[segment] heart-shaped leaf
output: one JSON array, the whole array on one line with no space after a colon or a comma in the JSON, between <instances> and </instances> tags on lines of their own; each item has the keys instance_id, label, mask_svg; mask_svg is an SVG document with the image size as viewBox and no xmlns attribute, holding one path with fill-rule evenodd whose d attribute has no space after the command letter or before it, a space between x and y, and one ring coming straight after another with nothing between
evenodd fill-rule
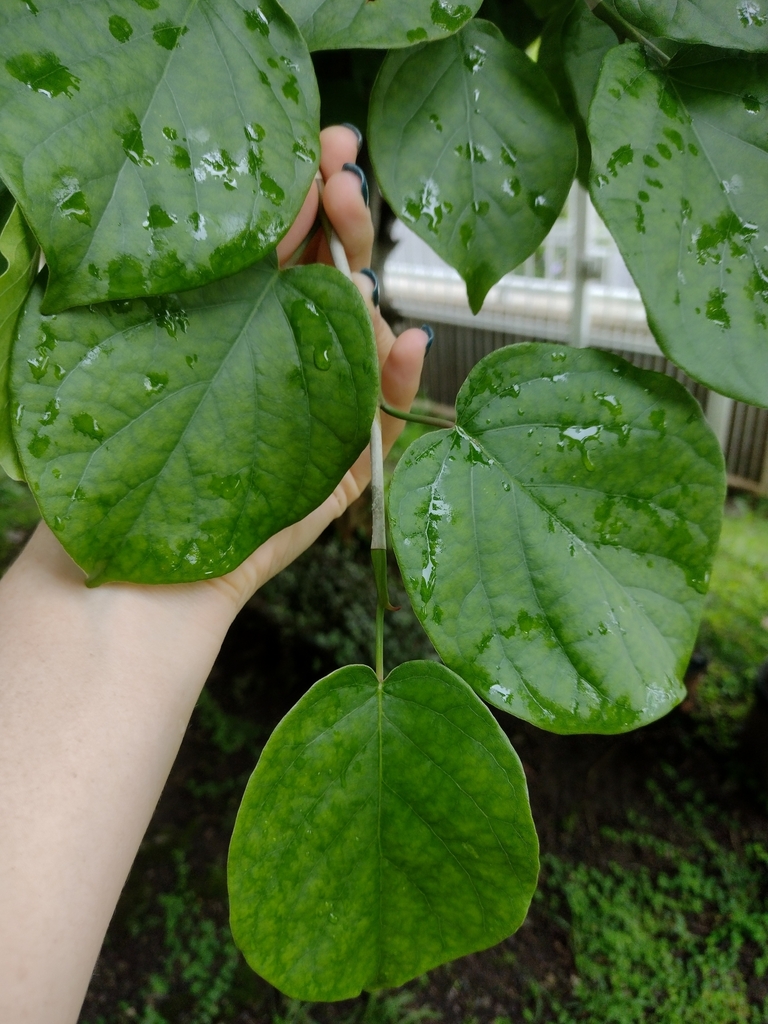
<instances>
[{"instance_id":1,"label":"heart-shaped leaf","mask_svg":"<svg viewBox=\"0 0 768 1024\"><path fill-rule=\"evenodd\" d=\"M9 386L9 369L11 348L20 309L30 289L38 268L40 249L12 197L0 184L0 467L14 479L22 479L23 473L11 432L11 416Z\"/></svg>"},{"instance_id":2,"label":"heart-shaped leaf","mask_svg":"<svg viewBox=\"0 0 768 1024\"><path fill-rule=\"evenodd\" d=\"M450 39L388 54L372 91L369 124L369 149L382 191L395 212L466 280L470 307L477 313L491 285L534 252L552 226L568 194L576 166L575 131L564 114L546 75L520 51L507 42L493 24L475 20Z\"/></svg>"},{"instance_id":3,"label":"heart-shaped leaf","mask_svg":"<svg viewBox=\"0 0 768 1024\"><path fill-rule=\"evenodd\" d=\"M638 369L608 353L523 343L492 353L473 369L458 397L456 429L424 436L410 447L395 471L390 494L390 517L394 547L413 606L443 660L490 702L541 727L560 733L627 731L662 716L685 695L680 679L694 642L720 525L725 487L722 454L694 399L672 378Z\"/></svg>"},{"instance_id":4,"label":"heart-shaped leaf","mask_svg":"<svg viewBox=\"0 0 768 1024\"><path fill-rule=\"evenodd\" d=\"M40 316L41 287L36 287L23 313L12 364L15 438L25 471L44 516L70 554L96 581L179 582L220 575L234 568L261 543L282 528L302 518L327 497L366 444L377 401L377 363L370 319L357 289L335 269L314 265L279 273L271 259L223 281L177 296L77 309L49 317Z\"/></svg>"},{"instance_id":5,"label":"heart-shaped leaf","mask_svg":"<svg viewBox=\"0 0 768 1024\"><path fill-rule=\"evenodd\" d=\"M572 4L563 8L550 18L543 33L537 62L549 76L567 113L571 118L576 129L579 151L578 178L586 187L591 163L591 150L587 134L586 123L590 103L595 90L602 61L605 55L618 41L612 29L593 14L582 0L577 0Z\"/></svg>"},{"instance_id":6,"label":"heart-shaped leaf","mask_svg":"<svg viewBox=\"0 0 768 1024\"><path fill-rule=\"evenodd\" d=\"M378 48L385 49L405 47L430 39L440 39L462 27L480 7L481 0L388 0L382 3L369 0L283 0L283 7L297 23L311 51L354 48Z\"/></svg>"},{"instance_id":7,"label":"heart-shaped leaf","mask_svg":"<svg viewBox=\"0 0 768 1024\"><path fill-rule=\"evenodd\" d=\"M51 311L101 300L159 294L198 286L249 266L272 248L292 223L312 180L318 161L319 100L310 57L298 30L274 0L253 3L234 0L114 0L38 0L34 8L17 1L0 9L0 173L12 188L44 250L51 274L44 309Z\"/></svg>"},{"instance_id":8,"label":"heart-shaped leaf","mask_svg":"<svg viewBox=\"0 0 768 1024\"><path fill-rule=\"evenodd\" d=\"M610 229L644 298L650 325L663 351L690 375L718 391L757 405L768 405L768 251L768 145L768 62L734 59L660 72L651 68L640 47L624 45L607 54L591 108L589 126L593 150L592 199Z\"/></svg>"},{"instance_id":9,"label":"heart-shaped leaf","mask_svg":"<svg viewBox=\"0 0 768 1024\"><path fill-rule=\"evenodd\" d=\"M275 730L246 789L233 834L228 866L231 920L234 937L252 968L288 995L307 1000L340 1000L358 995L361 990L399 985L443 962L501 941L522 924L537 881L538 850L521 763L494 719L465 682L444 667L430 662L413 662L397 667L381 685L368 666L348 666L317 682Z\"/></svg>"},{"instance_id":10,"label":"heart-shaped leaf","mask_svg":"<svg viewBox=\"0 0 768 1024\"><path fill-rule=\"evenodd\" d=\"M751 51L768 51L768 4L763 0L613 0L614 8L636 27L652 36Z\"/></svg>"}]
</instances>

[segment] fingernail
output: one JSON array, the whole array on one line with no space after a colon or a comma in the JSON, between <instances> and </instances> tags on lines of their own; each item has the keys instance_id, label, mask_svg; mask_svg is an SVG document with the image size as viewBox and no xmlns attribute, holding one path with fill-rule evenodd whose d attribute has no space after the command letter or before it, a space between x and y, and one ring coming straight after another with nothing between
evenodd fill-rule
<instances>
[{"instance_id":1,"label":"fingernail","mask_svg":"<svg viewBox=\"0 0 768 1024\"><path fill-rule=\"evenodd\" d=\"M362 194L367 208L370 200L369 187L365 173L359 165L352 163L345 163L342 169L350 172L356 175L360 181Z\"/></svg>"},{"instance_id":2,"label":"fingernail","mask_svg":"<svg viewBox=\"0 0 768 1024\"><path fill-rule=\"evenodd\" d=\"M380 303L380 289L378 276L375 271L370 268L364 268L359 272L369 278L373 285L372 301L375 307L379 307Z\"/></svg>"},{"instance_id":3,"label":"fingernail","mask_svg":"<svg viewBox=\"0 0 768 1024\"><path fill-rule=\"evenodd\" d=\"M341 125L353 132L357 138L357 152L360 153L363 143L363 134L357 126L349 122L345 122Z\"/></svg>"},{"instance_id":4,"label":"fingernail","mask_svg":"<svg viewBox=\"0 0 768 1024\"><path fill-rule=\"evenodd\" d=\"M427 336L427 341L425 349L425 358L429 353L434 341L435 336L433 328L428 324L422 324L421 329Z\"/></svg>"}]
</instances>

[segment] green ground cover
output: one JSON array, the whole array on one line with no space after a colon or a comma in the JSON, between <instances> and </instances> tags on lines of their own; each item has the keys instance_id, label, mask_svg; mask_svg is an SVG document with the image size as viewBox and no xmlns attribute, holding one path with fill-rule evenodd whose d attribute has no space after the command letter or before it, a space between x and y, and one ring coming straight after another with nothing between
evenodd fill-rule
<instances>
[{"instance_id":1,"label":"green ground cover","mask_svg":"<svg viewBox=\"0 0 768 1024\"><path fill-rule=\"evenodd\" d=\"M709 666L698 695L694 714L709 741L722 750L732 749L737 745L739 727L748 713L752 700L752 688L757 667L768 658L768 501L751 508L745 500L738 500L730 505L726 515L697 646L709 659Z\"/></svg>"},{"instance_id":2,"label":"green ground cover","mask_svg":"<svg viewBox=\"0 0 768 1024\"><path fill-rule=\"evenodd\" d=\"M757 994L768 969L768 850L761 842L746 842L737 849L716 836L711 823L727 827L728 819L716 808L703 806L701 794L673 775L666 791L656 786L654 794L659 813L654 820L629 813L627 829L602 829L602 837L617 858L650 853L640 865L610 859L604 869L551 857L546 860L546 882L541 894L550 912L567 914L576 969L571 998L549 1000L546 1015L526 1014L524 1020L579 1024L763 1024L768 1018L768 996ZM675 842L663 835L671 819L678 834Z\"/></svg>"}]
</instances>

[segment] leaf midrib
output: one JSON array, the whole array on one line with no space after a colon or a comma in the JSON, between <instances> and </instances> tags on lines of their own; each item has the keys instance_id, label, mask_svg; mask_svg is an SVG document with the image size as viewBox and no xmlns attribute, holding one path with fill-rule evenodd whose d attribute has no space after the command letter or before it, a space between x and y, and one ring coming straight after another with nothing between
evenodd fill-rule
<instances>
[{"instance_id":1,"label":"leaf midrib","mask_svg":"<svg viewBox=\"0 0 768 1024\"><path fill-rule=\"evenodd\" d=\"M221 361L215 373L207 383L202 381L188 385L187 388L202 387L202 393L199 401L192 412L176 442L169 450L166 458L162 465L154 475L145 479L142 483L153 480L152 489L132 520L131 526L123 530L123 538L128 536L142 514L158 480L179 448L199 411L234 352L239 346L246 331L254 317L259 312L268 292L273 289L280 272L275 268L269 276L261 293L256 299L251 312ZM160 405L178 396L184 388L162 398L142 412L139 416L128 422L106 440L104 445L132 427L145 416L153 413ZM90 465L104 444L100 444L92 452L81 473L73 492L82 485ZM74 372L81 367L87 355L87 353L62 381L55 393L57 397ZM96 524L89 525L89 531L104 522L127 496L107 511ZM116 338L124 337L126 332L120 332L115 335L111 335L99 343L99 347ZM133 326L130 330L139 330L152 322L148 320ZM73 503L71 498L66 514L71 511ZM225 306L231 303L223 303L219 305Z\"/></svg>"},{"instance_id":2,"label":"leaf midrib","mask_svg":"<svg viewBox=\"0 0 768 1024\"><path fill-rule=\"evenodd\" d=\"M477 440L468 434L457 424L455 430L471 444L476 445L493 464L499 467L500 472L509 480L513 487L517 487L528 496L541 511L554 519L568 536L578 541L604 573L611 577L643 619L659 638L670 654L674 654L669 645L667 638L662 635L656 625L648 616L625 586L600 560L587 542L580 537L554 513L543 506L534 494L516 477L511 474L502 463ZM553 625L549 614L541 605L530 571L528 571L529 580L538 603L564 654L578 676L583 675L574 663ZM634 660L629 653L623 635L619 633L627 653L629 662L634 665ZM588 680L598 691L603 692L599 683ZM521 549L525 555L526 548L520 536ZM519 517L515 514L516 522L519 522Z\"/></svg>"}]
</instances>

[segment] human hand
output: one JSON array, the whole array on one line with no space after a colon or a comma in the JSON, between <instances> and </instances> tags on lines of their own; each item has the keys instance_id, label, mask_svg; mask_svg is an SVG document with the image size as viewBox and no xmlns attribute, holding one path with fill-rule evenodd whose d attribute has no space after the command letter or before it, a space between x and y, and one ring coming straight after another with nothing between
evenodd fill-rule
<instances>
[{"instance_id":1,"label":"human hand","mask_svg":"<svg viewBox=\"0 0 768 1024\"><path fill-rule=\"evenodd\" d=\"M422 329L409 329L396 338L373 300L373 283L361 270L370 266L374 236L370 212L364 199L359 176L343 168L345 164L354 164L357 156L357 138L350 128L335 125L321 132L321 172L324 182L323 207L345 250L355 282L367 305L372 319L380 364L382 393L389 405L408 411L417 392L428 338ZM366 449L324 502L304 519L278 533L262 545L232 573L204 583L227 595L239 609L257 589L306 550L330 523L342 514L370 482L370 450ZM281 264L287 262L306 237L316 219L319 205L318 187L314 183L297 219L277 249ZM319 232L307 247L300 262L333 263L324 233ZM385 456L405 426L401 420L382 413L383 448Z\"/></svg>"},{"instance_id":2,"label":"human hand","mask_svg":"<svg viewBox=\"0 0 768 1024\"><path fill-rule=\"evenodd\" d=\"M298 555L360 494L370 476L370 459L366 451L317 510L260 546L237 570L219 579L168 585L109 584L89 590L84 575L44 523L0 583L0 814L4 837L0 850L0 1020L68 1024L76 1019L105 932L132 861L164 785L197 700L234 615L256 589ZM323 133L324 208L341 241L373 319L385 398L396 407L409 408L417 388L426 345L425 332L410 329L396 340L371 301L372 282L358 272L370 263L373 230L357 176L341 169L356 158L356 136L346 128L332 128ZM314 223L319 200L314 186L296 222L278 252L285 259ZM402 427L402 422L382 415L384 446L389 448ZM328 248L320 241L304 257L329 260Z\"/></svg>"},{"instance_id":3,"label":"human hand","mask_svg":"<svg viewBox=\"0 0 768 1024\"><path fill-rule=\"evenodd\" d=\"M324 502L305 518L279 532L254 551L237 569L221 577L189 584L149 585L113 583L89 591L83 586L85 575L66 554L53 533L42 523L23 557L26 564L35 561L38 569L70 591L71 598L89 607L110 595L114 603L119 596L133 604L139 601L168 616L193 617L210 628L214 637L222 636L232 618L256 590L305 551L334 519L341 515L362 492L370 480L370 451L366 449ZM427 340L424 330L410 328L396 339L373 300L373 282L361 271L371 263L374 229L358 175L342 168L355 162L357 154L357 137L351 129L337 125L321 132L321 173L324 180L323 207L346 252L354 280L367 305L372 320L378 352L383 396L390 405L408 411L418 389ZM296 220L276 250L281 263L288 261L310 232L319 208L318 186L314 183ZM304 251L301 262L333 263L328 245L321 230ZM383 449L386 454L404 427L404 421L382 414Z\"/></svg>"}]
</instances>

